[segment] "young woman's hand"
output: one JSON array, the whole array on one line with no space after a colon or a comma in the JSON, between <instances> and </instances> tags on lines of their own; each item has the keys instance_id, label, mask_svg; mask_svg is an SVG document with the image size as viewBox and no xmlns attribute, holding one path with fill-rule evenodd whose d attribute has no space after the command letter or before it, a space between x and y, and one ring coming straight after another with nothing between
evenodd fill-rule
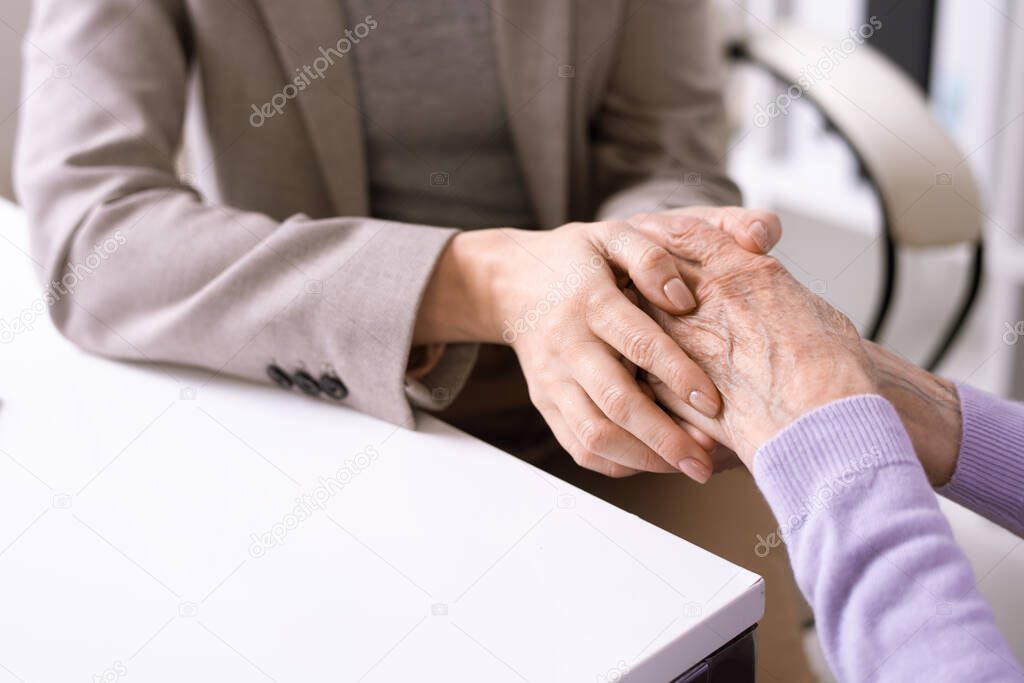
<instances>
[{"instance_id":1,"label":"young woman's hand","mask_svg":"<svg viewBox=\"0 0 1024 683\"><path fill-rule=\"evenodd\" d=\"M770 211L741 207L729 207L697 205L655 213L639 214L629 219L631 223L644 226L644 230L658 243L667 248L683 239L694 226L707 224L732 237L736 244L753 254L767 255L782 237L782 226L778 215ZM742 464L733 452L693 425L676 416L677 421L712 457L715 472L733 468ZM641 374L639 381L646 392L653 396L653 391L648 389L648 379Z\"/></svg>"},{"instance_id":2,"label":"young woman's hand","mask_svg":"<svg viewBox=\"0 0 1024 683\"><path fill-rule=\"evenodd\" d=\"M720 408L718 392L709 379L647 314L641 311L621 290L627 280L660 308L678 315L691 311L695 303L667 251L633 229L627 222L573 223L549 232L502 230L461 234L455 241L475 241L481 250L492 255L489 280L490 335L515 349L535 404L562 445L581 466L612 476L625 476L640 471L667 472L680 470L699 481L708 479L712 464L708 453L641 390L632 371L634 366L660 379L699 413L714 417Z\"/></svg>"},{"instance_id":3,"label":"young woman's hand","mask_svg":"<svg viewBox=\"0 0 1024 683\"><path fill-rule=\"evenodd\" d=\"M703 482L712 472L714 441L689 424L678 423L656 405L649 387L636 381L636 368L659 380L697 413L714 417L721 406L716 388L700 370L622 288L630 281L643 297L676 316L692 310L693 300L668 252L625 221L570 224L548 232L496 229L458 234L443 256L425 294L415 332L415 343L474 341L511 344L518 356L533 400L564 448L584 467L617 477L642 471L665 472L680 470ZM709 219L710 226L757 250L773 245L781 230L774 215L740 209L690 208L632 218L657 223L669 234L678 225Z\"/></svg>"}]
</instances>

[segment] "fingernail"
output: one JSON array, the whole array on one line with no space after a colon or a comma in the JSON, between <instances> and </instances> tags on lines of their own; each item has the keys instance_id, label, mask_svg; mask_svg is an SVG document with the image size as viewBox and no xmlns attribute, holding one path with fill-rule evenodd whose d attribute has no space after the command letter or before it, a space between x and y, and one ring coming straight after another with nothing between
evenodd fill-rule
<instances>
[{"instance_id":1,"label":"fingernail","mask_svg":"<svg viewBox=\"0 0 1024 683\"><path fill-rule=\"evenodd\" d=\"M768 231L765 225L760 221L756 221L749 228L750 234L763 253L767 253L772 248Z\"/></svg>"},{"instance_id":2,"label":"fingernail","mask_svg":"<svg viewBox=\"0 0 1024 683\"><path fill-rule=\"evenodd\" d=\"M682 280L678 278L674 278L667 283L664 287L664 292L669 301L679 309L684 312L692 310L695 307L696 303L691 293Z\"/></svg>"},{"instance_id":3,"label":"fingernail","mask_svg":"<svg viewBox=\"0 0 1024 683\"><path fill-rule=\"evenodd\" d=\"M715 418L718 412L718 409L715 403L703 393L695 390L689 394L689 403L700 413L709 418Z\"/></svg>"},{"instance_id":4,"label":"fingernail","mask_svg":"<svg viewBox=\"0 0 1024 683\"><path fill-rule=\"evenodd\" d=\"M693 458L685 458L678 463L678 468L689 477L702 484L706 483L710 478L711 472L707 466L701 462Z\"/></svg>"}]
</instances>

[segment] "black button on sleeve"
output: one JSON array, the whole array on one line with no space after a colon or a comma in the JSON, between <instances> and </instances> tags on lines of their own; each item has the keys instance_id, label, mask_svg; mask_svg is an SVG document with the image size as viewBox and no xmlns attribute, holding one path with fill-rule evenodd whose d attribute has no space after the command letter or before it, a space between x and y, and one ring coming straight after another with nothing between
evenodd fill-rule
<instances>
[{"instance_id":1,"label":"black button on sleeve","mask_svg":"<svg viewBox=\"0 0 1024 683\"><path fill-rule=\"evenodd\" d=\"M332 399L340 401L347 397L348 393L348 389L340 379L333 375L327 374L322 374L319 380L319 385L323 392Z\"/></svg>"},{"instance_id":2,"label":"black button on sleeve","mask_svg":"<svg viewBox=\"0 0 1024 683\"><path fill-rule=\"evenodd\" d=\"M310 396L315 396L319 394L321 390L321 388L314 378L305 372L299 371L294 374L294 379L295 383L302 392Z\"/></svg>"},{"instance_id":3,"label":"black button on sleeve","mask_svg":"<svg viewBox=\"0 0 1024 683\"><path fill-rule=\"evenodd\" d=\"M267 374L273 382L282 388L290 390L293 385L293 381L291 377L277 365L273 364L267 366L266 371Z\"/></svg>"}]
</instances>

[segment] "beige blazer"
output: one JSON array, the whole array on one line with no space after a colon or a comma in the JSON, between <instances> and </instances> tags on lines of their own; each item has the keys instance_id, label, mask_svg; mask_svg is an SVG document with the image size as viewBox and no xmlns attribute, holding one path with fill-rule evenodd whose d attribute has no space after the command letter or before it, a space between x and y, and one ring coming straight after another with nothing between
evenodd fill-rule
<instances>
[{"instance_id":1,"label":"beige blazer","mask_svg":"<svg viewBox=\"0 0 1024 683\"><path fill-rule=\"evenodd\" d=\"M435 263L454 231L443 226L397 224L367 217L368 193L356 89L343 38L363 17L346 20L338 0L37 0L25 46L25 79L15 166L17 190L30 218L32 253L57 328L87 350L120 358L174 362L269 383L268 368L338 380L347 388L318 395L408 427L413 423L406 372L417 305ZM540 226L547 229L567 222L698 203L737 203L736 188L723 176L724 136L718 46L712 35L708 3L700 0L494 0L496 43L513 136ZM330 66L299 90L295 76L331 54ZM194 171L191 177L178 178L174 164L184 139ZM442 408L454 391L428 392L420 400ZM255 116L281 92L287 101L272 117ZM469 361L456 347L448 354Z\"/></svg>"}]
</instances>

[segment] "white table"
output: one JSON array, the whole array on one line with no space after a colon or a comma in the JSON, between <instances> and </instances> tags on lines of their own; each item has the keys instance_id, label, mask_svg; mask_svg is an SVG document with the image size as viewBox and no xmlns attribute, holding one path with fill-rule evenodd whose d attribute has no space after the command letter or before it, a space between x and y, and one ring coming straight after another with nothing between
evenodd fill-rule
<instances>
[{"instance_id":1,"label":"white table","mask_svg":"<svg viewBox=\"0 0 1024 683\"><path fill-rule=\"evenodd\" d=\"M58 335L44 316L25 314L31 329L14 332L4 327L41 297L32 277L23 216L10 204L0 204L0 548L0 681L311 681L669 681L758 621L763 611L763 581L752 574L425 415L415 433L294 393L162 366L120 363L84 354ZM301 519L288 517L302 495L324 502Z\"/></svg>"}]
</instances>

